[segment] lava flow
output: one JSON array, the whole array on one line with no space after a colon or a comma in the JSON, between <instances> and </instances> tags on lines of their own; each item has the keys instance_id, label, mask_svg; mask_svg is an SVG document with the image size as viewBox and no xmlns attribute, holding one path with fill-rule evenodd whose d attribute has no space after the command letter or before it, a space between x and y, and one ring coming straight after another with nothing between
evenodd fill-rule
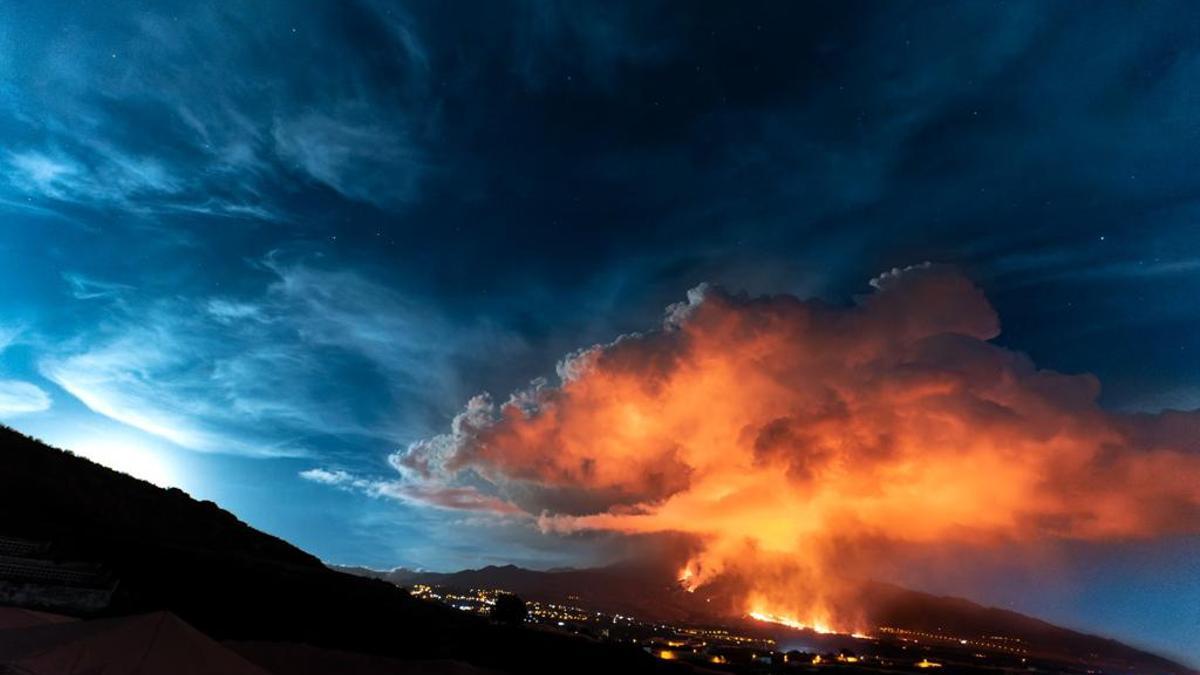
<instances>
[{"instance_id":1,"label":"lava flow","mask_svg":"<svg viewBox=\"0 0 1200 675\"><path fill-rule=\"evenodd\" d=\"M763 612L751 611L747 615L757 621L768 623L773 623L800 630L808 630L823 634L830 634L838 632L829 626L821 623L809 624L800 621L792 617L781 616Z\"/></svg>"}]
</instances>

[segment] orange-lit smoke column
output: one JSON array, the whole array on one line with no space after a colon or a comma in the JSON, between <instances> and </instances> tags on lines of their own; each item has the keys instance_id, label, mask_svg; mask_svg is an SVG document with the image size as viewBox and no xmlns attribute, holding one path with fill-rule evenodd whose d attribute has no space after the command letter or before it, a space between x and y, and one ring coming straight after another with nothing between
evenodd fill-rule
<instances>
[{"instance_id":1,"label":"orange-lit smoke column","mask_svg":"<svg viewBox=\"0 0 1200 675\"><path fill-rule=\"evenodd\" d=\"M684 566L680 579L692 590L723 576L740 584L743 610L826 630L862 628L845 576L871 574L871 559L853 551L890 542L983 544L1056 538L1107 539L1200 528L1200 462L1196 415L1122 416L1100 409L1096 379L1037 370L1026 357L987 342L999 333L997 316L979 290L953 270L927 266L891 273L875 281L876 292L848 308L784 296L751 299L701 287L669 312L662 329L580 352L560 365L561 386L535 386L496 409L486 398L476 399L448 435L415 444L392 459L406 476L434 491L468 478L483 481L502 500L534 516L545 531L605 530L628 533L685 532L697 541L696 553Z\"/></svg>"}]
</instances>

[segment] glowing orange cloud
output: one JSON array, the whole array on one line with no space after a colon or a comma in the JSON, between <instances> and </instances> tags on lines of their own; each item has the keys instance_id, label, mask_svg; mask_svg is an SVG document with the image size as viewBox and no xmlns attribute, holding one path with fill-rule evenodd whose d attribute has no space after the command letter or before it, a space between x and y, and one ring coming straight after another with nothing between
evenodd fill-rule
<instances>
[{"instance_id":1,"label":"glowing orange cloud","mask_svg":"<svg viewBox=\"0 0 1200 675\"><path fill-rule=\"evenodd\" d=\"M743 611L818 628L858 629L863 619L849 615L845 590L833 582L846 548L880 542L981 544L1063 538L1103 540L1200 530L1200 416L1192 412L1126 416L1099 408L1097 379L1037 369L1026 356L988 342L1000 332L997 316L979 289L954 270L928 265L892 272L873 281L874 292L848 308L783 296L748 298L701 286L668 312L661 329L577 352L559 364L560 385L538 383L499 406L481 395L456 419L451 433L414 444L391 459L400 472L432 493L468 482L537 518L545 531L603 530L624 533L686 533L698 543L694 555L682 566L681 581L692 590L724 577L738 580Z\"/></svg>"}]
</instances>

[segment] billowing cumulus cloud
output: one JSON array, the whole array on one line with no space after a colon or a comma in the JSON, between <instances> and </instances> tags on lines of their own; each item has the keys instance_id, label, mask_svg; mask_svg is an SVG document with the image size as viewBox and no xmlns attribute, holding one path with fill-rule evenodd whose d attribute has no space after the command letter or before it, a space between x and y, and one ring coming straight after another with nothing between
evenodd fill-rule
<instances>
[{"instance_id":1,"label":"billowing cumulus cloud","mask_svg":"<svg viewBox=\"0 0 1200 675\"><path fill-rule=\"evenodd\" d=\"M884 274L873 281L874 292L846 308L784 295L756 299L702 286L669 310L661 328L577 352L560 363L558 386L537 382L499 406L484 395L473 399L447 434L414 444L391 459L409 483L441 489L475 483L555 532L684 533L696 541L681 575L692 589L731 576L740 579L742 609L791 616L811 625L851 624L832 579L849 564L870 575L873 565L848 553L889 545L982 545L1064 539L1111 540L1200 530L1200 414L1121 415L1098 406L1099 382L1093 377L1040 370L1025 356L990 342L999 334L998 316L977 286L952 269L925 265Z\"/></svg>"}]
</instances>

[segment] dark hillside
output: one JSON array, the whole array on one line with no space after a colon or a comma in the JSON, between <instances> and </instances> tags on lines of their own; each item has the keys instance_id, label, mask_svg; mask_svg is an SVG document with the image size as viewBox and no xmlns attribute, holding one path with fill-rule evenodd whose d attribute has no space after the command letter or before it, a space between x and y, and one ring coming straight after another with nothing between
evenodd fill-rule
<instances>
[{"instance_id":1,"label":"dark hillside","mask_svg":"<svg viewBox=\"0 0 1200 675\"><path fill-rule=\"evenodd\" d=\"M168 609L216 639L291 642L408 659L454 659L512 672L560 672L567 661L574 672L679 672L680 668L654 660L642 653L526 629L499 626L454 610L415 599L390 583L338 573L325 567L318 559L279 539L253 529L213 503L195 501L180 490L164 490L0 427L0 535L50 543L47 558L97 564L117 583L112 605L101 614L116 615Z\"/></svg>"}]
</instances>

